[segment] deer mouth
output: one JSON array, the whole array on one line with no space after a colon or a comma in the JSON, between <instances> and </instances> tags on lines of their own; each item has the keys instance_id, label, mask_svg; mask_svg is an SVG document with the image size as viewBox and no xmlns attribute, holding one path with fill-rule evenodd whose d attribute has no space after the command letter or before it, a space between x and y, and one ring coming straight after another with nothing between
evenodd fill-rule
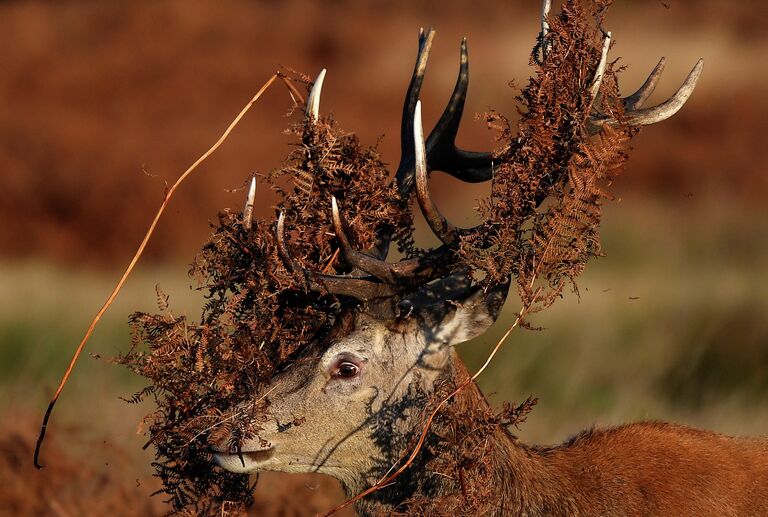
<instances>
[{"instance_id":1,"label":"deer mouth","mask_svg":"<svg viewBox=\"0 0 768 517\"><path fill-rule=\"evenodd\" d=\"M237 473L246 473L258 470L261 465L273 457L275 451L273 446L265 449L246 450L242 450L238 452L225 451L214 449L214 460L218 465L226 470Z\"/></svg>"}]
</instances>

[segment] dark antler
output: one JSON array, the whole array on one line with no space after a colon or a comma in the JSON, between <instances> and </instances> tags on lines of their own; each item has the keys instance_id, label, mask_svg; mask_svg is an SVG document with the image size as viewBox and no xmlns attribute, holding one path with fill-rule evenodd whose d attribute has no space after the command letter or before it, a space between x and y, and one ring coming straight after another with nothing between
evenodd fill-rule
<instances>
[{"instance_id":1,"label":"dark antler","mask_svg":"<svg viewBox=\"0 0 768 517\"><path fill-rule=\"evenodd\" d=\"M463 38L460 48L460 65L456 83L450 99L441 117L427 139L427 160L431 169L445 172L464 181L475 183L490 180L492 175L492 153L463 151L454 144L462 116L469 82L469 65L466 38ZM419 49L413 74L405 97L401 126L401 159L394 177L401 197L406 203L413 191L415 168L415 152L412 139L414 115L420 92L432 42L435 32L430 28L426 33L422 30L419 37ZM380 234L372 255L383 260L388 252L393 230L386 227Z\"/></svg>"},{"instance_id":2,"label":"dark antler","mask_svg":"<svg viewBox=\"0 0 768 517\"><path fill-rule=\"evenodd\" d=\"M460 69L456 84L450 101L443 114L425 143L429 160L430 169L445 172L463 181L474 183L491 180L492 153L466 151L459 148L455 145L455 140L461 121L469 80L469 68L466 37L461 44Z\"/></svg>"},{"instance_id":3,"label":"dark antler","mask_svg":"<svg viewBox=\"0 0 768 517\"><path fill-rule=\"evenodd\" d=\"M301 272L307 281L309 290L347 296L366 301L393 296L396 292L386 284L376 282L369 278L357 278L345 276L323 274L308 270L295 261L288 249L285 239L284 220L284 214L280 212L276 227L276 241L279 254L288 268L294 272Z\"/></svg>"},{"instance_id":4,"label":"dark antler","mask_svg":"<svg viewBox=\"0 0 768 517\"><path fill-rule=\"evenodd\" d=\"M492 153L464 151L455 145L455 139L461 122L469 81L469 64L466 37L460 45L460 65L457 80L451 97L438 122L427 139L426 145L428 160L431 170L440 170L467 182L480 182L490 180ZM419 50L413 76L406 95L401 126L401 158L395 177L401 195L405 200L409 197L414 184L415 162L415 151L413 145L413 132L414 116L434 33L434 29L429 29L426 34L421 32Z\"/></svg>"},{"instance_id":5,"label":"dark antler","mask_svg":"<svg viewBox=\"0 0 768 517\"><path fill-rule=\"evenodd\" d=\"M406 94L401 125L401 159L395 175L395 182L402 200L407 203L415 183L418 203L430 227L443 244L419 257L392 263L384 261L394 229L388 227L379 236L377 244L369 254L355 249L345 231L345 222L335 198L332 199L333 226L344 258L348 264L368 276L343 276L322 274L306 270L292 258L285 243L283 214L278 218L276 236L279 253L290 270L303 272L310 289L351 297L367 301L407 294L437 279L454 278L451 282L430 284L445 290L454 284L467 290L467 271L460 270L454 258L462 236L478 229L458 229L440 213L430 196L427 177L430 170L440 170L466 182L486 181L492 178L492 154L463 151L454 144L462 116L469 81L468 58L466 40L462 41L459 74L451 97L440 119L425 142L423 135L419 95L434 34L434 30L420 31L416 65ZM593 109L585 124L588 134L596 134L604 126L624 125L637 126L652 124L673 116L689 98L702 71L703 61L699 61L676 94L666 101L652 108L642 108L653 91L663 71L664 59L660 61L637 92L623 99L625 113L618 119L600 112L596 105L600 104L600 86L604 75L611 38L608 32L590 89ZM325 69L316 81L308 100L307 115L314 121L319 117L319 98ZM550 1L544 0L542 12L541 48L544 59L552 44L548 39L548 14ZM532 211L544 199L537 199ZM422 291L421 298L431 298Z\"/></svg>"}]
</instances>

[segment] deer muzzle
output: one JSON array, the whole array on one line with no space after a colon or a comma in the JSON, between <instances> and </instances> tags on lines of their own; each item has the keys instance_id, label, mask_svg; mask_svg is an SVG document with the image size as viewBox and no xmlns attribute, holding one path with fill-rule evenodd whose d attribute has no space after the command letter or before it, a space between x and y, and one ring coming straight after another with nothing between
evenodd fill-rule
<instances>
[{"instance_id":1,"label":"deer muzzle","mask_svg":"<svg viewBox=\"0 0 768 517\"><path fill-rule=\"evenodd\" d=\"M261 447L256 444L251 445L246 443L241 449L236 451L214 447L212 449L214 453L214 461L221 467L231 472L244 474L260 470L263 465L274 456L275 449L271 446L265 447Z\"/></svg>"}]
</instances>

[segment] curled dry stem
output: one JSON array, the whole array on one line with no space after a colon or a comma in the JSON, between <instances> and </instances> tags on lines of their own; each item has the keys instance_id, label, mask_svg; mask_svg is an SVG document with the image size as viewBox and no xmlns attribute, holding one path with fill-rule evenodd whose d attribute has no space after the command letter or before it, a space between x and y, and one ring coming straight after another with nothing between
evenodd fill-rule
<instances>
[{"instance_id":1,"label":"curled dry stem","mask_svg":"<svg viewBox=\"0 0 768 517\"><path fill-rule=\"evenodd\" d=\"M46 410L41 426L34 453L34 466L39 469L44 466L39 462L41 449L53 409L71 374L85 346L98 323L117 296L142 255L161 217L178 187L205 161L221 146L243 117L270 86L280 77L291 91L290 84L279 72L274 74L268 79L228 126L216 142L185 171L168 190L143 239L121 277L103 305L92 320L84 336L76 349L64 374Z\"/></svg>"}]
</instances>

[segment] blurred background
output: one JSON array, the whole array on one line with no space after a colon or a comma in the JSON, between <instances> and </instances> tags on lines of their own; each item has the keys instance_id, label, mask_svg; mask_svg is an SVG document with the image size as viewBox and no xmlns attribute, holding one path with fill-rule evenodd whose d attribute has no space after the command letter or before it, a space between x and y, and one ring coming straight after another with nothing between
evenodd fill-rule
<instances>
[{"instance_id":1,"label":"blurred background","mask_svg":"<svg viewBox=\"0 0 768 517\"><path fill-rule=\"evenodd\" d=\"M0 515L147 515L165 511L149 466L152 456L137 425L151 405L129 405L120 400L143 386L140 380L107 360L129 347L128 314L155 308L155 283L168 293L174 311L197 318L201 300L186 272L219 210L243 205L247 178L277 166L290 150L286 114L292 104L286 90L277 83L250 112L222 148L184 184L172 202L136 272L101 323L57 407L42 460L50 466L37 473L32 467L33 443L45 406L77 343L138 245L169 184L212 144L261 84L281 65L312 75L328 68L321 109L368 144L378 143L386 162L397 163L400 107L412 69L419 26L438 29L422 96L427 126L436 121L454 85L461 36L469 37L471 84L459 144L468 149L492 149L494 135L471 115L493 108L515 118L513 80L523 85L529 76L528 57L538 32L538 1L273 0L113 2L4 0L0 6L0 328ZM516 332L479 382L495 404L537 396L541 401L518 433L528 443L555 443L586 427L649 419L671 420L737 435L768 435L768 141L768 11L754 2L640 0L616 2L605 24L616 42L610 54L628 67L620 78L624 94L632 93L663 54L668 68L653 99L661 101L673 93L699 57L706 59L703 77L692 99L674 119L642 131L626 171L614 187L618 199L606 209L603 228L605 257L591 263L579 283L580 297L571 294L533 321L546 330ZM263 475L254 515L314 515L342 499L336 482L325 477ZM432 184L439 207L457 223L468 227L476 219L472 207L488 192L436 174ZM472 369L480 365L518 306L513 298L501 322L486 336L459 349ZM258 216L273 217L272 194L261 189ZM419 231L420 243L434 242L427 231Z\"/></svg>"}]
</instances>

